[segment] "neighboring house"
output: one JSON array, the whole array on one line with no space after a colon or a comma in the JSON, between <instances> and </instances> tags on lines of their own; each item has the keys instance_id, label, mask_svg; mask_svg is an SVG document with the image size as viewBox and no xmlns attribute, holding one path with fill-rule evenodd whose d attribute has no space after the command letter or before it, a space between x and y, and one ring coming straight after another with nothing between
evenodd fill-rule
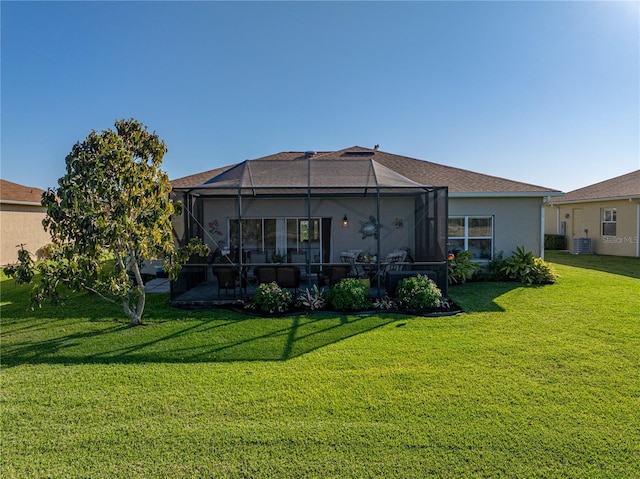
<instances>
[{"instance_id":1,"label":"neighboring house","mask_svg":"<svg viewBox=\"0 0 640 479\"><path fill-rule=\"evenodd\" d=\"M547 209L545 231L549 234L566 235L568 250L577 253L591 252L606 255L629 256L640 257L640 169L630 173L569 192L564 196L552 199Z\"/></svg>"},{"instance_id":2,"label":"neighboring house","mask_svg":"<svg viewBox=\"0 0 640 479\"><path fill-rule=\"evenodd\" d=\"M562 193L556 190L492 176L372 149L355 146L344 150L321 152L284 152L204 172L172 181L175 196L185 202L185 213L173 221L175 230L182 242L194 236L203 237L210 246L228 250L233 253L239 242L239 230L242 224L244 253L256 250L287 253L296 249L310 251L312 263L337 263L341 251L356 249L383 257L395 249L409 247L416 261L440 261L451 251L471 250L476 260L488 261L501 252L508 255L519 246L543 256L545 201ZM371 220L380 224L379 242L365 231ZM356 169L370 165L370 169L357 174ZM243 253L236 261L248 261ZM422 199L423 192L429 192L426 200Z\"/></svg>"},{"instance_id":3,"label":"neighboring house","mask_svg":"<svg viewBox=\"0 0 640 479\"><path fill-rule=\"evenodd\" d=\"M51 242L50 236L45 230L42 224L46 211L41 205L41 196L44 191L38 188L25 186L4 180L0 180L0 266L17 262L18 249L21 244L31 253L36 254L42 247Z\"/></svg>"}]
</instances>

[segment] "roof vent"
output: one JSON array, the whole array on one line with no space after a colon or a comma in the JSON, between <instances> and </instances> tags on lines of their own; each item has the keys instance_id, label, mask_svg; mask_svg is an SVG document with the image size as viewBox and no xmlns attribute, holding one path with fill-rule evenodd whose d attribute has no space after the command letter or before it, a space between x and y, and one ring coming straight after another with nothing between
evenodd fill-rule
<instances>
[{"instance_id":1,"label":"roof vent","mask_svg":"<svg viewBox=\"0 0 640 479\"><path fill-rule=\"evenodd\" d=\"M306 157L311 157L315 155L316 155L316 151L310 150L306 151L304 152L306 153L304 153Z\"/></svg>"}]
</instances>

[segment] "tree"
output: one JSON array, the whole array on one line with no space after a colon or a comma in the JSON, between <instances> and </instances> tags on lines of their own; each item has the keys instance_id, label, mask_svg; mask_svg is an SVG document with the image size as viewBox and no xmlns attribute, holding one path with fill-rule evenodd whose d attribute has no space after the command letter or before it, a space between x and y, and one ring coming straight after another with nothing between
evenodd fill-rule
<instances>
[{"instance_id":1,"label":"tree","mask_svg":"<svg viewBox=\"0 0 640 479\"><path fill-rule=\"evenodd\" d=\"M112 303L120 304L132 325L140 324L145 305L145 290L140 270L145 260L165 259L165 268L175 280L181 264L192 253L208 254L208 248L197 241L190 243L187 248L177 250L172 233L171 216L182 208L170 199L171 184L167 175L159 168L167 149L163 141L138 121L131 119L115 121L115 130L92 131L83 142L75 144L66 160L66 174L58 180L58 189L50 189L42 195L42 204L48 209L43 224L51 233L53 246L51 259L38 265L43 277L33 296L38 304L48 297L56 300L60 286L66 286L72 290L87 290Z\"/></svg>"}]
</instances>

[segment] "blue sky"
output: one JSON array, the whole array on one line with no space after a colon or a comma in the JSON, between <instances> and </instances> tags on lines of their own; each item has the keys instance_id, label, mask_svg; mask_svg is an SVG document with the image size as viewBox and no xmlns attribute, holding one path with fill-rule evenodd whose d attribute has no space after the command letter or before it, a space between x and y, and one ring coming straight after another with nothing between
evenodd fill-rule
<instances>
[{"instance_id":1,"label":"blue sky","mask_svg":"<svg viewBox=\"0 0 640 479\"><path fill-rule=\"evenodd\" d=\"M164 138L169 150L162 165L172 179L281 151L334 150L356 145L371 147L377 144L385 151L567 191L640 168L640 2L10 2L1 2L1 178L40 188L54 187L65 171L64 158L90 131L111 128L116 119L135 117Z\"/></svg>"}]
</instances>

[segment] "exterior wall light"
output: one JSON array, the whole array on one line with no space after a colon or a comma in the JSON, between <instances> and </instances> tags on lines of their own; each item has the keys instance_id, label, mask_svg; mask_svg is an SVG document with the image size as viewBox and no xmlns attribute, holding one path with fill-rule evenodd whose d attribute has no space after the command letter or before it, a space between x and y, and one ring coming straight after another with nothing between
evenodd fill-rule
<instances>
[{"instance_id":1,"label":"exterior wall light","mask_svg":"<svg viewBox=\"0 0 640 479\"><path fill-rule=\"evenodd\" d=\"M345 214L343 218L342 223L343 228L347 228L348 226L348 219L346 213Z\"/></svg>"}]
</instances>

